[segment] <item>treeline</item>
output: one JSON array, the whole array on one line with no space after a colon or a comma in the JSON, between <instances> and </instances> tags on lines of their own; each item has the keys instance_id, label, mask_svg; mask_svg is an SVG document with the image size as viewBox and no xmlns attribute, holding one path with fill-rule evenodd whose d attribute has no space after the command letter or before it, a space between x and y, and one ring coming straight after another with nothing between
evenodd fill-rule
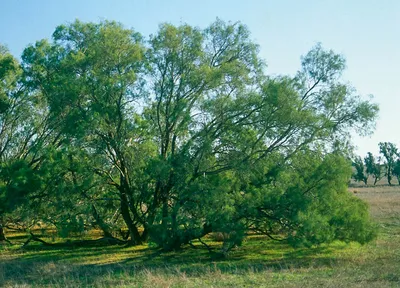
<instances>
[{"instance_id":1,"label":"treeline","mask_svg":"<svg viewBox=\"0 0 400 288\"><path fill-rule=\"evenodd\" d=\"M379 145L380 156L376 157L370 152L368 152L366 157L363 159L359 156L353 160L353 166L355 170L352 177L356 182L362 182L366 185L368 185L368 179L371 178L373 179L373 186L384 177L386 177L388 184L392 186L392 181L394 177L397 179L399 186L400 184L400 152L394 143L386 142L380 142Z\"/></svg>"},{"instance_id":2,"label":"treeline","mask_svg":"<svg viewBox=\"0 0 400 288\"><path fill-rule=\"evenodd\" d=\"M98 228L105 236L132 245L152 241L165 250L176 249L214 232L224 234L223 251L228 251L240 243L249 231L266 234L274 239L285 239L293 245L312 245L336 240L367 242L375 236L374 225L370 222L367 205L346 191L352 171L349 159L348 132L355 127L362 133L370 133L378 111L377 105L361 99L350 85L339 80L346 64L343 57L317 45L301 59L301 67L295 76L270 76L246 27L240 23L232 24L218 20L205 29L182 25L162 24L156 34L146 38L137 32L114 22L88 23L76 22L56 28L51 41L41 40L25 49L19 62L3 47L0 52L0 233L4 227L30 232L37 227L51 228L64 237Z\"/></svg>"}]
</instances>

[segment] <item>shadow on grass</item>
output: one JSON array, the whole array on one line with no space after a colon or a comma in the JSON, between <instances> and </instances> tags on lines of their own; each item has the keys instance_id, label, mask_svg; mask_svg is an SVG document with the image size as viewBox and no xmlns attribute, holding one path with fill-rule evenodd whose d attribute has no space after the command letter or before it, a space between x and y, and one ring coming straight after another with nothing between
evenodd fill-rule
<instances>
[{"instance_id":1,"label":"shadow on grass","mask_svg":"<svg viewBox=\"0 0 400 288\"><path fill-rule=\"evenodd\" d=\"M165 275L171 275L200 276L206 273L217 273L240 274L251 272L274 271L288 271L299 268L314 268L331 267L337 264L337 260L331 254L347 246L343 245L325 246L307 249L295 249L286 244L255 237L249 238L243 246L232 251L228 258L221 258L211 254L203 247L198 245L196 249L188 248L174 252L162 253L157 249L144 246L136 247L110 246L100 245L89 247L69 247L32 245L25 248L6 252L11 256L3 260L2 254L7 255L0 250L0 283L2 278L14 285L28 283L33 283L37 285L53 285L57 279L73 279L82 285L90 285L107 277L111 279L121 279L141 277L149 272Z\"/></svg>"}]
</instances>

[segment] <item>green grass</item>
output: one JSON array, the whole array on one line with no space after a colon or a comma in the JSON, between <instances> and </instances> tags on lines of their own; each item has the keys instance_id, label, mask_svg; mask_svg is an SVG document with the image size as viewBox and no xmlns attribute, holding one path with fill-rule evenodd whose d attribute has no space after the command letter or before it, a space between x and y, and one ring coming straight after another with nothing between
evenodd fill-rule
<instances>
[{"instance_id":1,"label":"green grass","mask_svg":"<svg viewBox=\"0 0 400 288\"><path fill-rule=\"evenodd\" d=\"M20 250L20 245L11 246L7 245L0 246L0 287L7 287L364 287L400 287L400 187L371 187L369 188L351 188L352 192L356 191L356 195L370 203L372 214L380 228L378 240L363 246L355 243L346 244L339 242L309 249L304 248L294 249L286 244L269 240L265 237L255 235L247 238L243 246L231 252L227 259L214 258L199 243L195 243L198 248L188 248L181 251L161 254L155 249L147 246L127 247L99 245L85 248L45 247L35 242ZM14 235L9 239L15 242L22 241L21 235ZM209 241L211 245L219 244Z\"/></svg>"}]
</instances>

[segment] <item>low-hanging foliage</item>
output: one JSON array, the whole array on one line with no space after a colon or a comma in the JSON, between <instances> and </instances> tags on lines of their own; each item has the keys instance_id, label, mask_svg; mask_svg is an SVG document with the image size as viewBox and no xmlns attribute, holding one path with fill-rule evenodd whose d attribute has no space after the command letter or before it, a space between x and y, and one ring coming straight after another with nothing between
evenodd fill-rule
<instances>
[{"instance_id":1,"label":"low-hanging foliage","mask_svg":"<svg viewBox=\"0 0 400 288\"><path fill-rule=\"evenodd\" d=\"M294 245L313 245L336 240L366 242L375 237L374 227L370 222L367 206L347 192L347 183L351 176L349 133L356 131L361 134L370 133L378 110L376 105L357 96L354 89L339 81L346 64L344 58L317 45L301 59L301 68L295 76L269 76L246 27L240 23L232 24L218 20L205 29L182 25L161 24L158 32L147 39L115 22L85 23L77 21L69 25L57 27L51 41L42 40L26 48L17 69L9 69L0 75L15 75L1 82L1 103L15 103L0 106L1 148L0 198L7 199L0 204L0 224L16 219L27 228L36 223L51 225L62 234L97 227L108 237L124 237L132 244L139 244L150 239L165 250L176 249L212 232L222 233L224 253L240 244L248 231L257 231L278 239L286 239ZM0 63L9 63L10 55L2 49ZM16 162L26 168L15 171ZM9 127L9 121L14 121L14 131ZM14 77L9 86L2 85ZM16 133L9 142L9 133Z\"/></svg>"}]
</instances>

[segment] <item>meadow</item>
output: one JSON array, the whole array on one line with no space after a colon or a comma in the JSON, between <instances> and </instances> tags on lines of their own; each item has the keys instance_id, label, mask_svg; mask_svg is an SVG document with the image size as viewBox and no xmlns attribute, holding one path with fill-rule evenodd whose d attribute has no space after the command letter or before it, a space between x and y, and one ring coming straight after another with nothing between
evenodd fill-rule
<instances>
[{"instance_id":1,"label":"meadow","mask_svg":"<svg viewBox=\"0 0 400 288\"><path fill-rule=\"evenodd\" d=\"M129 247L99 243L85 247L64 246L60 245L48 246L33 241L21 249L21 245L26 239L26 235L8 231L9 238L15 245L0 244L0 287L7 287L400 287L400 186L379 186L377 187L353 187L348 190L369 203L372 216L376 222L379 230L379 237L371 243L364 245L337 242L327 245L309 248L293 248L282 242L277 242L260 235L249 235L243 245L230 252L226 259L210 253L201 243L193 243L194 247L186 247L182 251L166 253L161 253L152 245ZM216 237L210 237L206 242L211 246L219 246ZM93 238L99 235L91 234L83 237ZM49 241L60 240L55 238L42 238Z\"/></svg>"}]
</instances>

